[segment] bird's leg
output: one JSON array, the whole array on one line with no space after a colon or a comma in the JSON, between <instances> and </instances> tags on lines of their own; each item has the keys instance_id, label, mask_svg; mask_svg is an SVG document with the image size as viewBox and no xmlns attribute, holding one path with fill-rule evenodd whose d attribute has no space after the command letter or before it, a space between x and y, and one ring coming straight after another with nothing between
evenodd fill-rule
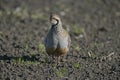
<instances>
[{"instance_id":1,"label":"bird's leg","mask_svg":"<svg viewBox=\"0 0 120 80\"><path fill-rule=\"evenodd\" d=\"M62 55L62 60L60 61L64 62L68 60L66 60L67 56L67 55L63 56Z\"/></svg>"},{"instance_id":2,"label":"bird's leg","mask_svg":"<svg viewBox=\"0 0 120 80\"><path fill-rule=\"evenodd\" d=\"M57 59L57 64L61 63L60 62L60 56L58 56Z\"/></svg>"},{"instance_id":3,"label":"bird's leg","mask_svg":"<svg viewBox=\"0 0 120 80\"><path fill-rule=\"evenodd\" d=\"M52 56L52 60L54 64L56 58L54 57L56 56Z\"/></svg>"},{"instance_id":4,"label":"bird's leg","mask_svg":"<svg viewBox=\"0 0 120 80\"><path fill-rule=\"evenodd\" d=\"M54 56L50 55L49 58L49 62L52 63L52 57Z\"/></svg>"}]
</instances>

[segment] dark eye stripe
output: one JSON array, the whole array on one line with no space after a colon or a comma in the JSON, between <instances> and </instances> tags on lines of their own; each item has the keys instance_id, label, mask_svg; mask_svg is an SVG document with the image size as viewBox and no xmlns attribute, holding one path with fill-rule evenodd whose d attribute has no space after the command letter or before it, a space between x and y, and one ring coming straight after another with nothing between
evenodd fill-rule
<instances>
[{"instance_id":1,"label":"dark eye stripe","mask_svg":"<svg viewBox=\"0 0 120 80\"><path fill-rule=\"evenodd\" d=\"M59 19L54 18L50 18L52 19L57 20Z\"/></svg>"}]
</instances>

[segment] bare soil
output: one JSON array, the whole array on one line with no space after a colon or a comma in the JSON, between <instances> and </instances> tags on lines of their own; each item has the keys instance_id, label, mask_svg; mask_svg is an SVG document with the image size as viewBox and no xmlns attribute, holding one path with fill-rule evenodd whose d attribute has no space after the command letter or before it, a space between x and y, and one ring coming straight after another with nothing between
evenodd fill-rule
<instances>
[{"instance_id":1,"label":"bare soil","mask_svg":"<svg viewBox=\"0 0 120 80\"><path fill-rule=\"evenodd\" d=\"M120 80L120 23L120 0L0 0L0 80ZM45 36L48 31L50 27L49 21L49 17L50 13L55 13L60 15L64 26L69 32L72 40L70 52L63 58L64 60L58 65L54 65L56 64L50 62L50 57L46 54L45 54L43 45Z\"/></svg>"}]
</instances>

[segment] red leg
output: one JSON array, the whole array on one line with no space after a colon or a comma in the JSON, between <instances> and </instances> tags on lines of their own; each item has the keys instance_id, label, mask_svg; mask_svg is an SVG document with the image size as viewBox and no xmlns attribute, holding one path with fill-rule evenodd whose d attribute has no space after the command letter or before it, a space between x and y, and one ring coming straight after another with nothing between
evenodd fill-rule
<instances>
[{"instance_id":1,"label":"red leg","mask_svg":"<svg viewBox=\"0 0 120 80\"><path fill-rule=\"evenodd\" d=\"M57 64L61 63L60 62L60 56L58 56L57 59Z\"/></svg>"}]
</instances>

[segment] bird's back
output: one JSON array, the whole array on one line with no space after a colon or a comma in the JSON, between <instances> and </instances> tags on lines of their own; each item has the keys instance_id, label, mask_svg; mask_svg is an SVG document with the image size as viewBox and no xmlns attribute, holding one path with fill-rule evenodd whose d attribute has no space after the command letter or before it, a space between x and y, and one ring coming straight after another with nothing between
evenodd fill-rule
<instances>
[{"instance_id":1,"label":"bird's back","mask_svg":"<svg viewBox=\"0 0 120 80\"><path fill-rule=\"evenodd\" d=\"M53 55L57 55L55 56L59 55L57 56L64 54L68 52L69 48L68 45L69 47L69 37L68 32L63 29L59 32L56 33L56 31L52 29L51 28L46 38L45 44L47 53L51 55L52 54Z\"/></svg>"}]
</instances>

